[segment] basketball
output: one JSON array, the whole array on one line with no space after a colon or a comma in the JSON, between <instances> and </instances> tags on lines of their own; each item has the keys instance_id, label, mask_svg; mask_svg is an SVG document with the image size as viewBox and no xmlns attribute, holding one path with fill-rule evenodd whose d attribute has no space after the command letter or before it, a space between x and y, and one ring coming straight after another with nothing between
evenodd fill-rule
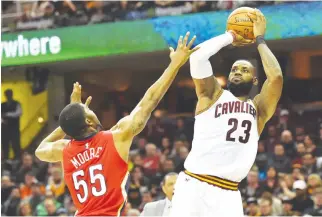
<instances>
[{"instance_id":1,"label":"basketball","mask_svg":"<svg viewBox=\"0 0 322 217\"><path fill-rule=\"evenodd\" d=\"M250 13L255 16L256 16L253 8L247 7L242 7L233 11L229 16L227 22L227 32L228 30L232 30L234 31L238 34L242 36L246 39L250 39L253 40L254 38L253 28L253 24L249 17L248 18L247 14Z\"/></svg>"}]
</instances>

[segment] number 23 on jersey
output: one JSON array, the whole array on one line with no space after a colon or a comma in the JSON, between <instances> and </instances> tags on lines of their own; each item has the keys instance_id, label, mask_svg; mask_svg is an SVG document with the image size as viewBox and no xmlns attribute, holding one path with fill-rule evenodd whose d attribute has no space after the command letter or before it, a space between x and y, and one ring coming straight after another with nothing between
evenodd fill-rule
<instances>
[{"instance_id":1,"label":"number 23 on jersey","mask_svg":"<svg viewBox=\"0 0 322 217\"><path fill-rule=\"evenodd\" d=\"M96 165L90 166L88 170L90 179L90 183L88 183L83 179L85 175L84 170L80 170L73 173L72 176L75 189L78 191L82 188L84 193L83 194L77 193L77 197L80 203L84 203L88 198L89 194L89 191L91 191L93 196L94 196L98 197L103 195L107 192L107 188L105 179L103 175L101 173L103 169L102 164L98 164ZM100 188L97 188L93 185L97 183L99 183Z\"/></svg>"}]
</instances>

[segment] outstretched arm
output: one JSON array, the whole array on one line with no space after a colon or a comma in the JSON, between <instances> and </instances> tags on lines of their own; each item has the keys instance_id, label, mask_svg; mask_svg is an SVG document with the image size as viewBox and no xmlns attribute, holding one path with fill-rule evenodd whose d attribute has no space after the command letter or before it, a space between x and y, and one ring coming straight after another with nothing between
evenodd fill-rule
<instances>
[{"instance_id":1,"label":"outstretched arm","mask_svg":"<svg viewBox=\"0 0 322 217\"><path fill-rule=\"evenodd\" d=\"M266 27L266 21L264 16L258 9L255 10L256 18L252 18L254 25L254 34L256 37L256 42L258 45L258 50L260 54L267 79L265 81L261 91L254 99L258 112L258 122L259 120L258 129L259 133L261 133L267 121L271 118L275 111L282 92L283 84L283 78L281 69L279 64L275 56L267 46L265 42L263 37L265 33Z\"/></svg>"},{"instance_id":2,"label":"outstretched arm","mask_svg":"<svg viewBox=\"0 0 322 217\"><path fill-rule=\"evenodd\" d=\"M38 147L35 152L35 155L41 160L47 162L57 162L62 161L62 152L64 148L69 142L71 140L62 139L65 137L65 133L63 131L60 127L58 127L42 141ZM75 103L77 102L81 103L81 86L77 81L74 85L73 91L71 95L71 103ZM90 104L91 98L90 96L86 101L85 105L87 106Z\"/></svg>"},{"instance_id":3,"label":"outstretched arm","mask_svg":"<svg viewBox=\"0 0 322 217\"><path fill-rule=\"evenodd\" d=\"M213 75L213 73L209 58L217 53L221 49L226 46L234 42L238 45L246 44L251 42L250 40L246 40L241 36L232 31L230 31L218 36L210 39L198 45L200 48L197 52L193 53L190 58L190 71L196 88L196 92L198 99L196 114L198 114L205 110L218 99L222 91L222 89L216 78Z\"/></svg>"},{"instance_id":4,"label":"outstretched arm","mask_svg":"<svg viewBox=\"0 0 322 217\"><path fill-rule=\"evenodd\" d=\"M195 39L195 37L187 44L189 36L189 31L182 42L182 36L180 37L176 51L170 48L171 52L170 55L171 61L169 65L162 75L147 91L142 99L139 103L129 115L119 121L116 126L111 129L114 137L117 141L116 145L120 154L125 158L127 158L128 153L133 137L141 132L145 126L152 112L156 107L172 83L180 68L187 61L189 57L198 48L190 49Z\"/></svg>"}]
</instances>

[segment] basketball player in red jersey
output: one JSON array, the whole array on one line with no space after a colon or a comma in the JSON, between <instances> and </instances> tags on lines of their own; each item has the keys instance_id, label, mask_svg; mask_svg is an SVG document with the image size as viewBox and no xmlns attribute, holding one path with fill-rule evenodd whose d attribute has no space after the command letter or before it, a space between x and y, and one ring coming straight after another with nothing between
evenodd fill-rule
<instances>
[{"instance_id":1,"label":"basketball player in red jersey","mask_svg":"<svg viewBox=\"0 0 322 217\"><path fill-rule=\"evenodd\" d=\"M36 151L36 155L40 160L48 162L57 162L61 161L63 166L65 182L68 187L75 205L77 209L76 216L119 216L122 208L126 201L127 196L126 189L126 184L128 180L128 156L133 137L140 133L143 129L152 112L166 92L177 74L179 69L187 61L189 57L198 48L190 49L196 37L194 37L188 44L189 31L184 38L180 37L176 51L170 47L170 55L171 61L168 67L162 75L147 91L143 98L132 112L127 116L122 119L113 127L108 131L103 131L101 124L94 112L89 109L91 98L90 96L83 105L81 101L81 86L75 82L73 92L71 95L71 104L67 105L62 111L59 118L60 126L42 141ZM63 139L66 134L70 136L72 140Z\"/></svg>"}]
</instances>

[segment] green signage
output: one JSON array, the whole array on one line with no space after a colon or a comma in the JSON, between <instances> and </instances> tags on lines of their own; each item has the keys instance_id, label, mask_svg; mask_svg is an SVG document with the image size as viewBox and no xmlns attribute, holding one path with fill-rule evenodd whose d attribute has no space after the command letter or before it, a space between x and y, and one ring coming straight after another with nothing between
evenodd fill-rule
<instances>
[{"instance_id":1,"label":"green signage","mask_svg":"<svg viewBox=\"0 0 322 217\"><path fill-rule=\"evenodd\" d=\"M145 52L161 50L167 47L166 43L160 34L155 31L152 24L145 21L140 21L136 22L123 22L91 25L87 26L62 28L50 30L24 32L17 34L6 34L2 35L1 47L2 51L2 66L6 66L30 64L69 60L91 57L141 52Z\"/></svg>"}]
</instances>

